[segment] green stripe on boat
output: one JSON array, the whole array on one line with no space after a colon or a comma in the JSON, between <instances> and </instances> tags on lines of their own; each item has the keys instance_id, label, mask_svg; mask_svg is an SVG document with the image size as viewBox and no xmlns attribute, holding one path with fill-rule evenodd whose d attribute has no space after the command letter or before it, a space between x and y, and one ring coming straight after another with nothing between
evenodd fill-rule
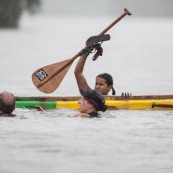
<instances>
[{"instance_id":1,"label":"green stripe on boat","mask_svg":"<svg viewBox=\"0 0 173 173\"><path fill-rule=\"evenodd\" d=\"M19 108L36 109L35 108L37 107L35 106L40 106L46 109L55 109L56 107L57 101L48 101L44 102L38 101L16 101L16 107Z\"/></svg>"}]
</instances>

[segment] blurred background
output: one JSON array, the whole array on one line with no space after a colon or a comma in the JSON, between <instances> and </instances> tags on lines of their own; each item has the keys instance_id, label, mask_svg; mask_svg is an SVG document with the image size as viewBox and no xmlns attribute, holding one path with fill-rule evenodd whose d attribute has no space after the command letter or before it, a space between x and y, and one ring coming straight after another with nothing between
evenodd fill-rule
<instances>
[{"instance_id":1,"label":"blurred background","mask_svg":"<svg viewBox=\"0 0 173 173\"><path fill-rule=\"evenodd\" d=\"M135 16L139 16L160 17L160 16L165 17L172 17L173 13L172 9L173 1L171 0L139 0L100 0L96 0L90 1L92 0L86 1L74 0L68 1L70 0L59 1L61 0L42 0L43 4L42 12L47 13L45 14L64 15L94 15L98 16L102 15L104 16L106 15L110 15L114 16L119 14L118 12L122 10L125 6L126 7L132 11Z\"/></svg>"},{"instance_id":2,"label":"blurred background","mask_svg":"<svg viewBox=\"0 0 173 173\"><path fill-rule=\"evenodd\" d=\"M122 14L126 7L132 14L132 16L127 16L118 23L107 33L111 35L111 41L103 43L104 55L94 62L90 59L88 60L84 71L87 79L90 85L94 87L95 77L98 73L107 72L113 75L117 96L123 92L129 92L134 95L143 94L172 94L173 80L172 56L173 34L173 0L92 0L85 1L71 0L0 0L0 43L1 49L0 51L1 65L0 91L5 90L10 90L16 95L46 95L37 90L33 84L31 78L32 73L39 68L54 63L73 57L76 53L82 49L88 37L98 34L114 20ZM74 68L77 61L75 61L69 71L56 91L49 95L79 95L74 76Z\"/></svg>"},{"instance_id":3,"label":"blurred background","mask_svg":"<svg viewBox=\"0 0 173 173\"><path fill-rule=\"evenodd\" d=\"M0 27L16 27L23 13L27 11L31 14L35 14L37 11L39 14L56 15L75 15L79 16L80 15L103 16L108 15L113 16L117 15L119 11L125 7L127 7L134 12L135 16L140 16L140 17L144 16L153 17L173 17L173 10L172 12L173 0L140 0L142 1L136 0L103 0L101 1L97 0L91 1L69 0L63 0L65 1L57 0L14 0L0 0Z\"/></svg>"}]
</instances>

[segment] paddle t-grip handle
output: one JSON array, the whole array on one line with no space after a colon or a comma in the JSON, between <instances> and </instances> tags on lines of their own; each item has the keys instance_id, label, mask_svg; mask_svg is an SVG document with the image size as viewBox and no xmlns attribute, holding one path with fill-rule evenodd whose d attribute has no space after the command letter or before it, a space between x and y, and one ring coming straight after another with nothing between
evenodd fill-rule
<instances>
[{"instance_id":1,"label":"paddle t-grip handle","mask_svg":"<svg viewBox=\"0 0 173 173\"><path fill-rule=\"evenodd\" d=\"M125 7L124 11L125 12L114 21L106 28L98 35L103 35L109 30L117 23L124 17L128 14L128 15L132 15Z\"/></svg>"}]
</instances>

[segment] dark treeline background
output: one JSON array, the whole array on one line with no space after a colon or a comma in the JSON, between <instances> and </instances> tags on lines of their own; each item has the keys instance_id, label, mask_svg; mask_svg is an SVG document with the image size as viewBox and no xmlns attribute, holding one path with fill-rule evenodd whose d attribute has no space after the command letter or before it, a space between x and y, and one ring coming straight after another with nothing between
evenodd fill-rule
<instances>
[{"instance_id":1,"label":"dark treeline background","mask_svg":"<svg viewBox=\"0 0 173 173\"><path fill-rule=\"evenodd\" d=\"M36 12L41 2L41 0L0 0L0 27L6 28L8 27L13 28L17 28L19 23L19 21L23 11L27 11L32 14Z\"/></svg>"},{"instance_id":2,"label":"dark treeline background","mask_svg":"<svg viewBox=\"0 0 173 173\"><path fill-rule=\"evenodd\" d=\"M99 16L104 15L111 15L115 16L116 13L120 15L120 11L126 7L135 17L173 17L173 9L172 11L173 4L173 0L89 0L87 1L75 0L22 0L0 0L0 27L6 28L9 27L18 28L20 19L25 10L31 14L37 13L39 9L40 14L57 15L68 15L72 16L75 15L79 16L84 15L89 15L93 16L95 15Z\"/></svg>"}]
</instances>

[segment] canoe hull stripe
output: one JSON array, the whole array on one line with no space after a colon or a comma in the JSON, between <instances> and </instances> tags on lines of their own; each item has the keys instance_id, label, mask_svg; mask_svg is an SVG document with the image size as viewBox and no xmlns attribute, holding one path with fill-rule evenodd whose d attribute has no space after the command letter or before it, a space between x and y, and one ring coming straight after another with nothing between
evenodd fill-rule
<instances>
[{"instance_id":1,"label":"canoe hull stripe","mask_svg":"<svg viewBox=\"0 0 173 173\"><path fill-rule=\"evenodd\" d=\"M139 110L148 109L167 109L169 108L160 107L156 107L152 108L152 104L154 103L159 104L168 104L173 105L173 99L156 99L152 100L152 99L150 100L106 100L106 105L108 105L108 109L114 109L112 110L121 109ZM29 100L31 101L16 101L16 107L19 108L24 108L31 109L36 107L37 106L41 106L46 109L54 109L65 108L74 109L79 109L79 106L78 101L35 101Z\"/></svg>"}]
</instances>

